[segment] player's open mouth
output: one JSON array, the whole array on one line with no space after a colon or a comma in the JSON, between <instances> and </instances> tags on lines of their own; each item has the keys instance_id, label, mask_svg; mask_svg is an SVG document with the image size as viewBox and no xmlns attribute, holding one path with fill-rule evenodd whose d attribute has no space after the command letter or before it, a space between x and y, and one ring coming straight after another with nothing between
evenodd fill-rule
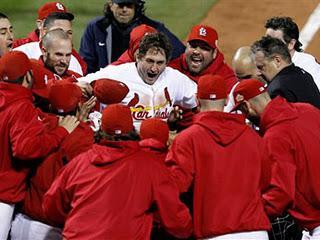
<instances>
[{"instance_id":1,"label":"player's open mouth","mask_svg":"<svg viewBox=\"0 0 320 240\"><path fill-rule=\"evenodd\" d=\"M147 73L147 76L150 78L154 78L159 74L155 73Z\"/></svg>"}]
</instances>

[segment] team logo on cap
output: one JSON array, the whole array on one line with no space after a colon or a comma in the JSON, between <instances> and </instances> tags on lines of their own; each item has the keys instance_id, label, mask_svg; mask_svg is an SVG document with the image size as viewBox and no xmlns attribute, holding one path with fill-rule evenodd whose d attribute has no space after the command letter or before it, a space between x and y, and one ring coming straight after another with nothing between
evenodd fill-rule
<instances>
[{"instance_id":1,"label":"team logo on cap","mask_svg":"<svg viewBox=\"0 0 320 240\"><path fill-rule=\"evenodd\" d=\"M258 91L263 92L265 88L263 86L258 89L260 90Z\"/></svg>"},{"instance_id":2,"label":"team logo on cap","mask_svg":"<svg viewBox=\"0 0 320 240\"><path fill-rule=\"evenodd\" d=\"M64 11L65 10L63 5L60 3L56 3L56 8L61 11Z\"/></svg>"},{"instance_id":3,"label":"team logo on cap","mask_svg":"<svg viewBox=\"0 0 320 240\"><path fill-rule=\"evenodd\" d=\"M237 94L236 98L234 99L238 102L240 102L244 100L244 96L240 94Z\"/></svg>"},{"instance_id":4,"label":"team logo on cap","mask_svg":"<svg viewBox=\"0 0 320 240\"><path fill-rule=\"evenodd\" d=\"M205 28L203 27L202 26L199 30L199 35L201 36L205 36L203 37L207 36L207 32Z\"/></svg>"}]
</instances>

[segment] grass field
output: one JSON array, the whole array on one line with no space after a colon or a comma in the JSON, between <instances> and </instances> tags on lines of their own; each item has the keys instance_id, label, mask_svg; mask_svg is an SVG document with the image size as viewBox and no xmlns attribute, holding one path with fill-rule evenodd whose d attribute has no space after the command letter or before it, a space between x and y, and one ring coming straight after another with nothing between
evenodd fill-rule
<instances>
[{"instance_id":1,"label":"grass field","mask_svg":"<svg viewBox=\"0 0 320 240\"><path fill-rule=\"evenodd\" d=\"M201 21L212 6L216 0L146 0L146 15L154 19L162 22L182 40L185 38L191 26ZM48 2L43 0L0 0L0 11L7 15L10 19L14 27L15 37L18 38L26 36L28 32L32 31L35 27L35 20L37 16L37 8L46 2ZM102 15L102 11L105 0L92 0L88 1L82 0L61 0L76 17L73 24L74 36L74 44L76 49L78 49L81 36L86 25L89 20L98 15Z\"/></svg>"}]
</instances>

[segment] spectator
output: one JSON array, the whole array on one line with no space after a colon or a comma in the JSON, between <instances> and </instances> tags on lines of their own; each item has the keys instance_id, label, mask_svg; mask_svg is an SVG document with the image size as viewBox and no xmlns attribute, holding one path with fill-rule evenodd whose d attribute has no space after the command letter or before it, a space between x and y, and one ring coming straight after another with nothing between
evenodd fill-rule
<instances>
[{"instance_id":1,"label":"spectator","mask_svg":"<svg viewBox=\"0 0 320 240\"><path fill-rule=\"evenodd\" d=\"M219 75L223 77L226 82L227 86L227 92L229 93L232 87L237 81L237 79L233 71L224 61L224 56L219 50L217 46L218 40L218 35L216 31L212 27L203 25L195 25L191 30L189 34L187 42L187 46L184 54L180 55L180 57L170 62L169 66L170 66L180 71L188 76L197 83L200 77L207 74Z\"/></svg>"},{"instance_id":2,"label":"spectator","mask_svg":"<svg viewBox=\"0 0 320 240\"><path fill-rule=\"evenodd\" d=\"M158 155L150 151L146 152L140 148L138 142L132 140L133 123L129 107L121 105L111 104L103 111L102 128L108 141L102 140L99 145L95 144L89 151L80 155L67 165L55 181L45 196L43 205L46 215L52 222L61 226L64 224L63 237L67 239L149 239L153 220L153 214L157 212L166 230L179 237L188 237L192 231L190 214L187 208L180 202L178 190L162 162L158 161Z\"/></svg>"},{"instance_id":3,"label":"spectator","mask_svg":"<svg viewBox=\"0 0 320 240\"><path fill-rule=\"evenodd\" d=\"M238 114L223 113L223 109L227 98L226 84L220 76L207 75L200 77L198 84L198 98L200 102L200 112L193 118L193 125L179 134L175 139L167 157L166 162L181 192L185 192L191 187L193 191L193 212L194 234L197 239L269 239L266 231L271 227L263 208L260 188L268 182L268 171L262 176L262 169L264 148L262 140L250 127L246 125L244 117Z\"/></svg>"},{"instance_id":4,"label":"spectator","mask_svg":"<svg viewBox=\"0 0 320 240\"><path fill-rule=\"evenodd\" d=\"M313 78L319 90L320 90L320 66L315 57L309 54L303 52L302 48L301 50L302 45L299 39L299 29L297 25L292 18L288 17L274 17L267 20L265 24L266 31L266 35L276 38L280 39L282 41L286 44L291 56L293 63L297 66L303 69L309 73Z\"/></svg>"},{"instance_id":5,"label":"spectator","mask_svg":"<svg viewBox=\"0 0 320 240\"><path fill-rule=\"evenodd\" d=\"M320 167L318 150L320 142L320 111L308 103L290 103L280 96L271 100L262 83L254 79L240 81L234 92L234 97L236 100L236 106L250 119L259 119L261 132L267 147L269 156L272 161L272 170L270 186L266 190L263 195L263 199L266 212L272 220L287 211L301 228L307 230L312 238L302 238L305 239L320 239L320 212L319 208L320 200L319 181ZM283 234L275 236L278 239L288 239L296 239L297 236L290 236ZM273 225L275 232L279 232L278 228L282 225L276 224Z\"/></svg>"},{"instance_id":6,"label":"spectator","mask_svg":"<svg viewBox=\"0 0 320 240\"><path fill-rule=\"evenodd\" d=\"M281 40L267 36L256 42L251 46L253 52L256 65L259 70L259 74L266 79L269 84L268 87L268 91L271 97L274 98L279 95L285 98L290 102L306 102L320 108L320 93L311 75L302 69L292 64L290 54L286 45Z\"/></svg>"},{"instance_id":7,"label":"spectator","mask_svg":"<svg viewBox=\"0 0 320 240\"><path fill-rule=\"evenodd\" d=\"M0 13L0 58L7 52L12 50L14 34L13 36L13 28L7 16L2 13Z\"/></svg>"},{"instance_id":8,"label":"spectator","mask_svg":"<svg viewBox=\"0 0 320 240\"><path fill-rule=\"evenodd\" d=\"M86 62L88 67L88 73L96 72L97 71L118 59L124 51L128 49L129 45L130 32L135 27L141 24L146 24L167 35L173 47L173 58L178 57L183 52L185 48L178 38L165 27L162 23L152 20L145 16L144 0L108 0L105 5L104 10L104 16L97 17L90 22L85 30L81 40L80 50L80 54Z\"/></svg>"}]
</instances>

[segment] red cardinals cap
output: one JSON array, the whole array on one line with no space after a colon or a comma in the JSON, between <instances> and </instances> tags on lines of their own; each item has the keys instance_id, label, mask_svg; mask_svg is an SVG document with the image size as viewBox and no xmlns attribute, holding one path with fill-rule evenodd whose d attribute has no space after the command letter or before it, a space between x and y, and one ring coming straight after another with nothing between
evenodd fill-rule
<instances>
[{"instance_id":1,"label":"red cardinals cap","mask_svg":"<svg viewBox=\"0 0 320 240\"><path fill-rule=\"evenodd\" d=\"M227 97L227 92L225 80L220 76L218 75L207 74L202 76L201 76L198 81L197 91L197 95L199 99L207 99L211 100L226 99Z\"/></svg>"},{"instance_id":2,"label":"red cardinals cap","mask_svg":"<svg viewBox=\"0 0 320 240\"><path fill-rule=\"evenodd\" d=\"M199 40L203 41L208 44L211 48L216 48L217 46L218 35L215 29L205 25L197 25L192 28L187 40L188 42L194 40Z\"/></svg>"},{"instance_id":3,"label":"red cardinals cap","mask_svg":"<svg viewBox=\"0 0 320 240\"><path fill-rule=\"evenodd\" d=\"M142 24L132 29L130 36L129 48L132 52L133 55L139 47L140 42L143 37L149 33L154 33L158 31L154 28L145 24Z\"/></svg>"},{"instance_id":4,"label":"red cardinals cap","mask_svg":"<svg viewBox=\"0 0 320 240\"><path fill-rule=\"evenodd\" d=\"M101 126L102 130L106 133L110 135L122 135L127 134L131 131L133 130L133 122L130 109L129 107L124 105L118 104L111 104L104 109L102 113Z\"/></svg>"},{"instance_id":5,"label":"red cardinals cap","mask_svg":"<svg viewBox=\"0 0 320 240\"><path fill-rule=\"evenodd\" d=\"M49 92L49 101L52 107L58 111L60 113L66 113L75 110L82 97L82 93L81 89L75 84L63 80L59 80L61 81L58 81L50 87Z\"/></svg>"},{"instance_id":6,"label":"red cardinals cap","mask_svg":"<svg viewBox=\"0 0 320 240\"><path fill-rule=\"evenodd\" d=\"M140 129L140 135L141 139L153 138L159 141L165 145L166 145L169 137L169 130L168 126L166 122L160 119L155 118L151 118L149 119L143 120Z\"/></svg>"},{"instance_id":7,"label":"red cardinals cap","mask_svg":"<svg viewBox=\"0 0 320 240\"><path fill-rule=\"evenodd\" d=\"M109 79L99 79L94 82L94 87L93 91L99 102L106 104L109 104L120 103L123 99L128 93L129 89L126 84L123 83L115 80Z\"/></svg>"},{"instance_id":8,"label":"red cardinals cap","mask_svg":"<svg viewBox=\"0 0 320 240\"><path fill-rule=\"evenodd\" d=\"M235 88L233 94L235 105L233 109L230 111L236 111L239 106L242 103L246 100L247 101L254 97L266 92L266 88L262 82L256 79L247 79L240 81L238 85Z\"/></svg>"},{"instance_id":9,"label":"red cardinals cap","mask_svg":"<svg viewBox=\"0 0 320 240\"><path fill-rule=\"evenodd\" d=\"M52 13L56 13L60 12L68 14L70 18L70 20L72 20L74 19L74 15L67 11L67 8L60 2L48 2L46 3L38 9L38 19L40 19L42 20L46 18Z\"/></svg>"},{"instance_id":10,"label":"red cardinals cap","mask_svg":"<svg viewBox=\"0 0 320 240\"><path fill-rule=\"evenodd\" d=\"M13 82L19 78L22 77L27 74L28 71L31 70L31 63L28 57L23 52L17 51L11 51L2 56L0 59L0 78L4 81L9 82Z\"/></svg>"},{"instance_id":11,"label":"red cardinals cap","mask_svg":"<svg viewBox=\"0 0 320 240\"><path fill-rule=\"evenodd\" d=\"M34 59L30 59L30 60L32 67L33 82L32 89L31 89L33 93L43 98L49 99L49 90L47 85L48 79L52 77L53 74L36 60Z\"/></svg>"}]
</instances>

